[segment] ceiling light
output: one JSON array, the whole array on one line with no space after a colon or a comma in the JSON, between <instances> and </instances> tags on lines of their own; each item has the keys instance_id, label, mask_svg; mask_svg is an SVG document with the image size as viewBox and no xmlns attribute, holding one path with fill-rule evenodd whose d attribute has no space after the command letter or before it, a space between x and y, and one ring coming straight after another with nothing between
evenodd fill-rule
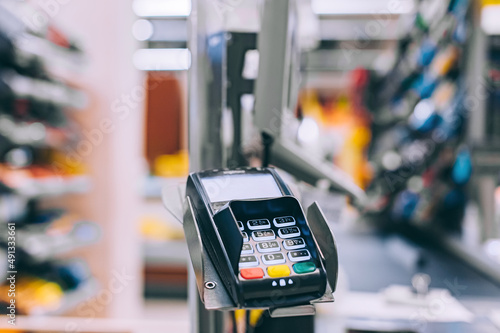
<instances>
[{"instance_id":1,"label":"ceiling light","mask_svg":"<svg viewBox=\"0 0 500 333\"><path fill-rule=\"evenodd\" d=\"M188 70L191 63L191 55L189 49L183 49L170 48L166 49L140 49L136 51L133 57L133 62L136 68L140 70L151 71L175 71Z\"/></svg>"},{"instance_id":2,"label":"ceiling light","mask_svg":"<svg viewBox=\"0 0 500 333\"><path fill-rule=\"evenodd\" d=\"M312 8L314 13L318 15L365 15L390 14L397 15L411 13L415 6L414 0L367 0L345 1L319 0L312 0Z\"/></svg>"},{"instance_id":3,"label":"ceiling light","mask_svg":"<svg viewBox=\"0 0 500 333\"><path fill-rule=\"evenodd\" d=\"M190 15L191 9L191 0L133 0L133 8L134 12L137 16L144 17L185 17Z\"/></svg>"},{"instance_id":4,"label":"ceiling light","mask_svg":"<svg viewBox=\"0 0 500 333\"><path fill-rule=\"evenodd\" d=\"M140 19L135 22L132 29L133 36L138 40L140 41L144 41L148 40L153 36L154 30L153 24L148 20L142 19Z\"/></svg>"}]
</instances>

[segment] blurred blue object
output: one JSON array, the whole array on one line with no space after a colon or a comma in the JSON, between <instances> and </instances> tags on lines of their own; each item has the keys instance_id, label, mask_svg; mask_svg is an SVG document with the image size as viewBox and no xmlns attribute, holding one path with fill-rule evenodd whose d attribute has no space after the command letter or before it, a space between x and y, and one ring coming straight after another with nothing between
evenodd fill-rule
<instances>
[{"instance_id":1,"label":"blurred blue object","mask_svg":"<svg viewBox=\"0 0 500 333\"><path fill-rule=\"evenodd\" d=\"M463 191L462 191L458 189L454 189L450 191L445 195L443 202L444 209L452 209L462 207L465 205L467 198Z\"/></svg>"},{"instance_id":2,"label":"blurred blue object","mask_svg":"<svg viewBox=\"0 0 500 333\"><path fill-rule=\"evenodd\" d=\"M392 215L394 219L399 220L409 220L412 216L415 210L420 199L420 195L409 190L405 190L398 194L392 209Z\"/></svg>"},{"instance_id":3,"label":"blurred blue object","mask_svg":"<svg viewBox=\"0 0 500 333\"><path fill-rule=\"evenodd\" d=\"M414 111L409 119L409 126L414 130L421 132L427 132L433 129L439 123L440 117L436 113L435 107L433 102L429 99L424 99L418 103L415 107Z\"/></svg>"},{"instance_id":4,"label":"blurred blue object","mask_svg":"<svg viewBox=\"0 0 500 333\"><path fill-rule=\"evenodd\" d=\"M461 148L458 153L454 164L452 170L452 178L454 182L458 185L465 185L469 181L472 174L472 162L470 153L467 148Z\"/></svg>"},{"instance_id":5,"label":"blurred blue object","mask_svg":"<svg viewBox=\"0 0 500 333\"><path fill-rule=\"evenodd\" d=\"M437 79L428 73L424 73L415 81L412 87L413 90L423 99L425 99L431 97L437 85L438 81Z\"/></svg>"},{"instance_id":6,"label":"blurred blue object","mask_svg":"<svg viewBox=\"0 0 500 333\"><path fill-rule=\"evenodd\" d=\"M430 65L436 53L437 47L435 43L429 39L427 39L422 43L420 51L419 65L424 67Z\"/></svg>"}]
</instances>

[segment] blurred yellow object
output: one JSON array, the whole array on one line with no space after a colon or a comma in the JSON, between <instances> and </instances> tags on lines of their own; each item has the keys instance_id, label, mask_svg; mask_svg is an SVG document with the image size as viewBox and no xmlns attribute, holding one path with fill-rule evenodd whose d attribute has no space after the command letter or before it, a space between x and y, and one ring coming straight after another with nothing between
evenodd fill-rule
<instances>
[{"instance_id":1,"label":"blurred yellow object","mask_svg":"<svg viewBox=\"0 0 500 333\"><path fill-rule=\"evenodd\" d=\"M313 90L306 90L300 96L303 114L316 120L322 120L323 108L320 103L317 91Z\"/></svg>"},{"instance_id":2,"label":"blurred yellow object","mask_svg":"<svg viewBox=\"0 0 500 333\"><path fill-rule=\"evenodd\" d=\"M481 1L482 5L483 6L496 5L500 5L500 0L483 0Z\"/></svg>"},{"instance_id":3,"label":"blurred yellow object","mask_svg":"<svg viewBox=\"0 0 500 333\"><path fill-rule=\"evenodd\" d=\"M351 174L351 175L358 186L365 188L371 177L371 172L369 172L368 166L364 152L365 149L370 142L371 138L371 132L368 128L358 125L353 125L350 129L350 134L344 144L341 154L337 157L336 161L339 167Z\"/></svg>"},{"instance_id":4,"label":"blurred yellow object","mask_svg":"<svg viewBox=\"0 0 500 333\"><path fill-rule=\"evenodd\" d=\"M250 314L249 323L251 326L255 327L259 321L262 316L264 312L264 310L258 309L256 310L251 310Z\"/></svg>"},{"instance_id":5,"label":"blurred yellow object","mask_svg":"<svg viewBox=\"0 0 500 333\"><path fill-rule=\"evenodd\" d=\"M52 162L51 165L53 168L57 169L56 171L62 172L69 175L82 175L87 174L87 170L86 166L83 162L82 158L76 155L66 154L60 151L51 151L50 158Z\"/></svg>"},{"instance_id":6,"label":"blurred yellow object","mask_svg":"<svg viewBox=\"0 0 500 333\"><path fill-rule=\"evenodd\" d=\"M141 218L140 229L141 227L141 234L147 239L159 241L168 240L180 240L184 238L182 228L174 228L164 221L156 217L152 216L145 216Z\"/></svg>"},{"instance_id":7,"label":"blurred yellow object","mask_svg":"<svg viewBox=\"0 0 500 333\"><path fill-rule=\"evenodd\" d=\"M455 64L459 56L459 49L453 45L449 45L447 49L442 52L435 57L431 65L431 71L437 75L443 76L447 74Z\"/></svg>"},{"instance_id":8,"label":"blurred yellow object","mask_svg":"<svg viewBox=\"0 0 500 333\"><path fill-rule=\"evenodd\" d=\"M162 155L157 157L154 162L154 175L162 177L184 177L188 175L189 169L188 152L184 150L172 155Z\"/></svg>"},{"instance_id":9,"label":"blurred yellow object","mask_svg":"<svg viewBox=\"0 0 500 333\"><path fill-rule=\"evenodd\" d=\"M352 176L357 185L363 188L367 186L372 176L372 173L367 160L366 152L371 140L371 134L369 114L356 102L354 94L348 95L344 92L321 97L318 91L312 89L303 91L300 97L300 103L303 116L311 117L317 120L323 133L327 133L328 131L337 133L337 137L341 137L342 141L334 153L334 160L337 166ZM448 63L444 63L442 66L448 65ZM453 55L450 50L450 57Z\"/></svg>"},{"instance_id":10,"label":"blurred yellow object","mask_svg":"<svg viewBox=\"0 0 500 333\"><path fill-rule=\"evenodd\" d=\"M237 321L242 320L245 318L246 314L246 310L238 309L239 310L235 310L234 316Z\"/></svg>"},{"instance_id":11,"label":"blurred yellow object","mask_svg":"<svg viewBox=\"0 0 500 333\"><path fill-rule=\"evenodd\" d=\"M236 323L238 332L244 332L249 331L247 326L246 328L246 323L247 313L249 318L248 323L250 327L255 327L261 318L264 312L265 311L260 309L250 310L245 310L239 309L234 311L234 316Z\"/></svg>"},{"instance_id":12,"label":"blurred yellow object","mask_svg":"<svg viewBox=\"0 0 500 333\"><path fill-rule=\"evenodd\" d=\"M62 289L58 284L34 277L27 277L16 280L16 301L16 307L20 314L42 313L55 310L60 306L64 293ZM4 285L0 287L0 292L2 296L7 296L9 285ZM0 296L0 301L8 302L8 300Z\"/></svg>"}]
</instances>

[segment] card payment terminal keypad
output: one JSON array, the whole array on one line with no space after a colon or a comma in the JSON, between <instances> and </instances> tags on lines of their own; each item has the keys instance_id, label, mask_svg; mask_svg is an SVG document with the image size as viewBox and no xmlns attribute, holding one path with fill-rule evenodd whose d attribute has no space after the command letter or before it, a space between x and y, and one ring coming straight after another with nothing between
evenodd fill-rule
<instances>
[{"instance_id":1,"label":"card payment terminal keypad","mask_svg":"<svg viewBox=\"0 0 500 333\"><path fill-rule=\"evenodd\" d=\"M273 278L279 278L310 273L315 271L317 267L311 259L311 255L308 249L300 229L296 222L295 218L291 216L278 216L271 219L264 218L260 219L253 219L246 221L238 221L238 225L242 233L244 240L239 264L240 278L244 280L262 279L266 277Z\"/></svg>"}]
</instances>

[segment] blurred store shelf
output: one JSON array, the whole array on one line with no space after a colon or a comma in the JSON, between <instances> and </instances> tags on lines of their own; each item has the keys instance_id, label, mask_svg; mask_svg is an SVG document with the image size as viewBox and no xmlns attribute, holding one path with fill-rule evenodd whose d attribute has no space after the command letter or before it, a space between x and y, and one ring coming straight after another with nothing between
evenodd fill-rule
<instances>
[{"instance_id":1,"label":"blurred store shelf","mask_svg":"<svg viewBox=\"0 0 500 333\"><path fill-rule=\"evenodd\" d=\"M20 98L29 98L45 102L53 103L65 107L77 109L81 109L85 107L87 103L87 98L85 94L62 83L36 79L21 75L12 72L3 75L2 79L8 84L16 96Z\"/></svg>"},{"instance_id":2,"label":"blurred store shelf","mask_svg":"<svg viewBox=\"0 0 500 333\"><path fill-rule=\"evenodd\" d=\"M4 194L0 196L0 223L6 223L10 221L18 220L25 215L26 211L26 206L28 202L28 199L17 195L9 194Z\"/></svg>"},{"instance_id":3,"label":"blurred store shelf","mask_svg":"<svg viewBox=\"0 0 500 333\"><path fill-rule=\"evenodd\" d=\"M78 221L69 229L62 227L67 230L63 233L62 231L56 232L46 232L43 230L36 232L35 228L18 229L17 233L17 245L21 248L35 260L40 261L48 260L71 252L77 249L93 244L99 240L101 232L99 226L94 223L86 221Z\"/></svg>"},{"instance_id":4,"label":"blurred store shelf","mask_svg":"<svg viewBox=\"0 0 500 333\"><path fill-rule=\"evenodd\" d=\"M450 235L437 232L433 230L424 230L426 237L430 239L432 237L435 244L451 254L483 275L494 281L500 286L500 263L496 262L480 247L474 247L464 244L464 242L461 238Z\"/></svg>"},{"instance_id":5,"label":"blurred store shelf","mask_svg":"<svg viewBox=\"0 0 500 333\"><path fill-rule=\"evenodd\" d=\"M36 57L41 60L46 70L52 75L64 81L69 81L70 83L74 81L74 74L80 72L85 68L86 60L84 54L78 50L72 50L57 45L47 40L31 34L23 34L15 40L14 44L20 56L26 59Z\"/></svg>"},{"instance_id":6,"label":"blurred store shelf","mask_svg":"<svg viewBox=\"0 0 500 333\"><path fill-rule=\"evenodd\" d=\"M163 242L143 242L143 252L145 260L145 265L186 265L188 262L188 254L187 245L185 241L167 241Z\"/></svg>"},{"instance_id":7,"label":"blurred store shelf","mask_svg":"<svg viewBox=\"0 0 500 333\"><path fill-rule=\"evenodd\" d=\"M62 299L61 298L60 304L57 309L47 311L43 311L43 308L40 312L36 311L30 314L38 316L40 315L49 316L54 316L66 314L76 308L78 305L96 295L97 295L100 290L100 284L95 278L91 278L81 284L77 289L70 291L66 291Z\"/></svg>"},{"instance_id":8,"label":"blurred store shelf","mask_svg":"<svg viewBox=\"0 0 500 333\"><path fill-rule=\"evenodd\" d=\"M61 148L70 141L69 139L76 136L67 129L48 125L41 122L31 121L19 121L8 115L0 115L0 128L1 136L5 138L14 144L28 146L34 148L50 148L57 149Z\"/></svg>"},{"instance_id":9,"label":"blurred store shelf","mask_svg":"<svg viewBox=\"0 0 500 333\"><path fill-rule=\"evenodd\" d=\"M55 176L53 177L46 177L38 179L32 179L28 180L20 186L13 188L14 192L22 196L29 198L54 197L69 194L74 194L85 193L91 188L91 182L89 176L67 176L61 177Z\"/></svg>"},{"instance_id":10,"label":"blurred store shelf","mask_svg":"<svg viewBox=\"0 0 500 333\"><path fill-rule=\"evenodd\" d=\"M170 188L174 189L185 184L187 178L183 177L172 177L170 178L153 176L149 176L145 178L143 185L143 193L144 197L149 198L161 198L163 189Z\"/></svg>"},{"instance_id":11,"label":"blurred store shelf","mask_svg":"<svg viewBox=\"0 0 500 333\"><path fill-rule=\"evenodd\" d=\"M144 293L146 297L155 298L185 298L187 295L187 270L189 263L187 244L183 241L166 241L161 243L145 242L143 245L143 255L145 259L145 268L144 266L145 280Z\"/></svg>"}]
</instances>

